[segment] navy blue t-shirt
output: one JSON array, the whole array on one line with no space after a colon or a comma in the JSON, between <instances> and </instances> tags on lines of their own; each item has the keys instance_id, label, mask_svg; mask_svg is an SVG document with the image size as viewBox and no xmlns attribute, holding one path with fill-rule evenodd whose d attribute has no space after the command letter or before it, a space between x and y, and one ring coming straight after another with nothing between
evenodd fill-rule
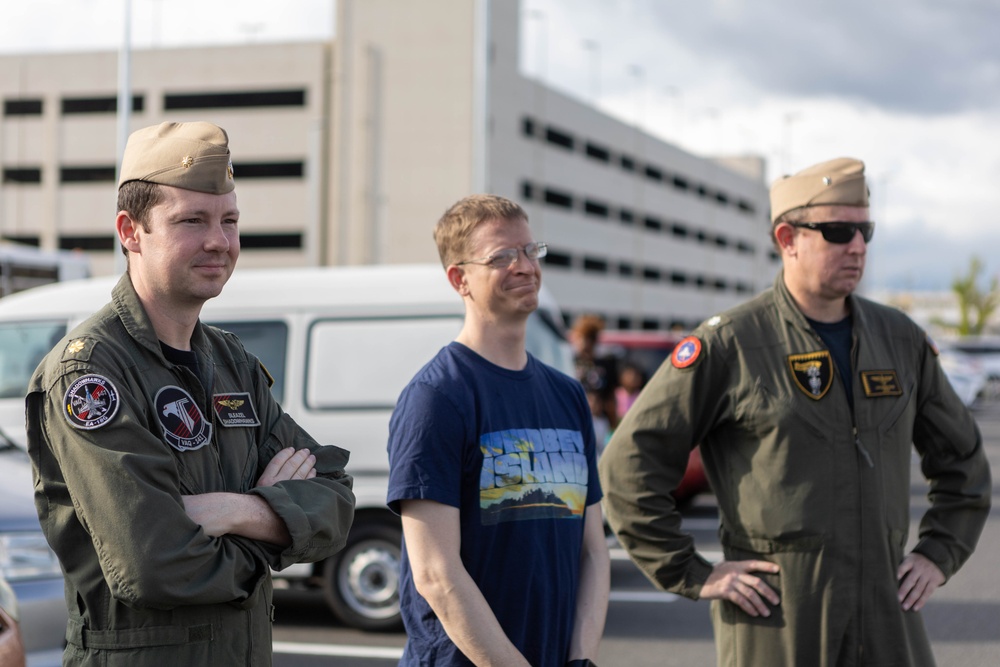
<instances>
[{"instance_id":1,"label":"navy blue t-shirt","mask_svg":"<svg viewBox=\"0 0 1000 667\"><path fill-rule=\"evenodd\" d=\"M562 667L567 659L574 620L586 507L601 500L590 411L580 383L529 356L525 370L512 371L496 366L457 342L440 351L404 389L390 423L388 506L398 512L401 499L428 499L460 509L461 557L468 572L479 587L509 639L534 667ZM416 593L404 540L401 573L401 612L409 639L400 665L471 665L447 636L427 602Z\"/></svg>"}]
</instances>

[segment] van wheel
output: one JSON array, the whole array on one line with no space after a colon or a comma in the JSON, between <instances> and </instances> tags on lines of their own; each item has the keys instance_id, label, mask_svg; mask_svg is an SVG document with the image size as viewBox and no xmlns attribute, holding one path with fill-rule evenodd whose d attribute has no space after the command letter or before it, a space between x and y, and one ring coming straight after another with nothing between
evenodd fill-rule
<instances>
[{"instance_id":1,"label":"van wheel","mask_svg":"<svg viewBox=\"0 0 1000 667\"><path fill-rule=\"evenodd\" d=\"M367 631L385 631L401 629L402 625L400 613L399 582L401 528L383 523L370 523L366 525L355 525L350 532L346 547L326 562L323 574L323 588L325 599L337 617L348 626Z\"/></svg>"}]
</instances>

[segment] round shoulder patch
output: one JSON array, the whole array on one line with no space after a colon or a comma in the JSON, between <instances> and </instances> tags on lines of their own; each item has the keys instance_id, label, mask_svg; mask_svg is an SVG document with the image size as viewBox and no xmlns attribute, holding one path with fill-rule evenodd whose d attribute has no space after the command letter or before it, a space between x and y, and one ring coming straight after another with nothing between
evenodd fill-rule
<instances>
[{"instance_id":1,"label":"round shoulder patch","mask_svg":"<svg viewBox=\"0 0 1000 667\"><path fill-rule=\"evenodd\" d=\"M681 369L689 367L696 362L700 355L702 350L702 344L699 338L692 336L688 336L679 342L674 349L671 356L672 364L677 368Z\"/></svg>"},{"instance_id":2,"label":"round shoulder patch","mask_svg":"<svg viewBox=\"0 0 1000 667\"><path fill-rule=\"evenodd\" d=\"M108 378L98 375L86 375L76 380L68 389L64 397L66 416L70 424L78 429L91 430L99 428L110 422L116 413L120 402L118 390Z\"/></svg>"}]
</instances>

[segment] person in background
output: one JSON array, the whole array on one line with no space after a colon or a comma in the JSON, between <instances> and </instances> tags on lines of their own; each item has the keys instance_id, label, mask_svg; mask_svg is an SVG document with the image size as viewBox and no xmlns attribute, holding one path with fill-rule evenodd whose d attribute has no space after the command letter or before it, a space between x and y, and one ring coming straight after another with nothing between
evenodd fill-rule
<instances>
[{"instance_id":1,"label":"person in background","mask_svg":"<svg viewBox=\"0 0 1000 667\"><path fill-rule=\"evenodd\" d=\"M447 210L433 231L447 280L465 304L465 323L456 340L440 351L404 388L390 423L388 505L402 516L401 611L408 639L400 665L502 665L506 667L584 667L596 660L609 598L609 556L604 534L594 434L584 392L578 382L536 360L526 349L526 320L537 307L545 245L533 239L524 210L514 202L491 194L465 197Z\"/></svg>"},{"instance_id":2,"label":"person in background","mask_svg":"<svg viewBox=\"0 0 1000 667\"><path fill-rule=\"evenodd\" d=\"M200 323L203 303L221 294L239 257L238 209L227 133L209 122L165 123L136 131L128 140L121 168L116 229L128 266L111 295L111 302L62 339L35 370L26 400L28 447L33 466L36 505L43 530L63 569L69 613L64 666L155 667L170 665L271 665L272 569L326 559L344 546L354 516L353 480L344 470L349 453L337 447L319 445L284 413L270 392L271 376L234 335Z\"/></svg>"},{"instance_id":3,"label":"person in background","mask_svg":"<svg viewBox=\"0 0 1000 667\"><path fill-rule=\"evenodd\" d=\"M567 335L574 351L574 359L577 378L588 392L593 393L592 412L595 420L605 420L609 433L617 426L619 419L615 395L618 377L617 362L613 357L597 354L597 346L600 332L605 328L604 320L597 315L585 314L576 319Z\"/></svg>"},{"instance_id":4,"label":"person in background","mask_svg":"<svg viewBox=\"0 0 1000 667\"><path fill-rule=\"evenodd\" d=\"M626 363L622 368L618 377L618 385L615 391L617 413L620 420L629 409L638 397L646 382L645 374L636 364Z\"/></svg>"},{"instance_id":5,"label":"person in background","mask_svg":"<svg viewBox=\"0 0 1000 667\"><path fill-rule=\"evenodd\" d=\"M971 555L991 508L991 477L978 427L942 372L935 347L922 330L900 312L856 296L873 231L863 162L841 158L821 163L776 182L771 189L772 237L784 263L771 288L747 303L708 319L677 345L621 422L599 464L609 521L629 555L658 587L696 599L710 599L719 666L840 667L871 665L931 666L935 663L919 610ZM698 444L720 511L723 560L711 563L696 551L671 495L684 474L691 448ZM911 514L911 459L915 447L930 489L915 545L906 551Z\"/></svg>"}]
</instances>

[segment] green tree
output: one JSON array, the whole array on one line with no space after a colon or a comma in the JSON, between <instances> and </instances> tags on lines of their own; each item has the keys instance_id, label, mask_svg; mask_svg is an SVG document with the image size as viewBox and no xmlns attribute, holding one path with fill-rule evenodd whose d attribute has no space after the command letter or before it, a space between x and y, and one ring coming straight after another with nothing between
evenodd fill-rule
<instances>
[{"instance_id":1,"label":"green tree","mask_svg":"<svg viewBox=\"0 0 1000 667\"><path fill-rule=\"evenodd\" d=\"M958 334L964 336L981 334L988 320L1000 305L1000 282L995 275L990 281L989 289L984 291L979 288L980 276L984 269L982 261L977 256L971 256L968 274L954 278L951 286L959 301L959 317Z\"/></svg>"}]
</instances>

